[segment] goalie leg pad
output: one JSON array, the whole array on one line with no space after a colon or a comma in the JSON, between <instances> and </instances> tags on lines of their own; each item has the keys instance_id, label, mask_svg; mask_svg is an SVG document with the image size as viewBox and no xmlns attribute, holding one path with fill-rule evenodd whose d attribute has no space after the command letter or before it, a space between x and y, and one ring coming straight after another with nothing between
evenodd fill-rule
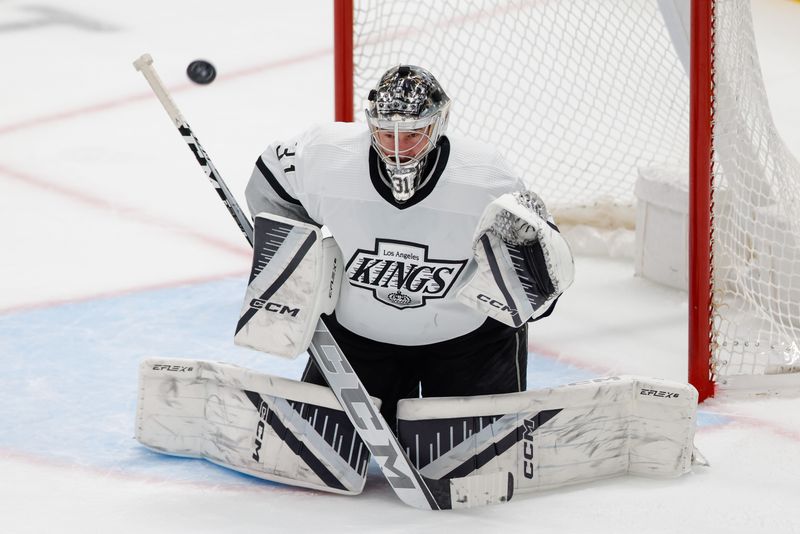
<instances>
[{"instance_id":1,"label":"goalie leg pad","mask_svg":"<svg viewBox=\"0 0 800 534\"><path fill-rule=\"evenodd\" d=\"M398 437L423 475L436 479L508 471L514 474L515 491L528 492L610 477L627 473L655 477L675 477L690 471L696 422L697 392L691 385L640 377L623 376L584 382L555 388L508 394L460 398L403 399L398 403Z\"/></svg>"},{"instance_id":2,"label":"goalie leg pad","mask_svg":"<svg viewBox=\"0 0 800 534\"><path fill-rule=\"evenodd\" d=\"M255 218L253 259L250 277L234 339L236 344L292 359L307 350L320 314L332 312L338 299L343 264L340 250L332 237L323 238L320 229L312 225L262 212Z\"/></svg>"},{"instance_id":3,"label":"goalie leg pad","mask_svg":"<svg viewBox=\"0 0 800 534\"><path fill-rule=\"evenodd\" d=\"M292 485L343 494L357 494L362 491L370 454L329 388L263 374L228 364L195 360L145 359L140 365L136 429L135 438L148 448L164 454L205 459L225 467L260 478Z\"/></svg>"}]
</instances>

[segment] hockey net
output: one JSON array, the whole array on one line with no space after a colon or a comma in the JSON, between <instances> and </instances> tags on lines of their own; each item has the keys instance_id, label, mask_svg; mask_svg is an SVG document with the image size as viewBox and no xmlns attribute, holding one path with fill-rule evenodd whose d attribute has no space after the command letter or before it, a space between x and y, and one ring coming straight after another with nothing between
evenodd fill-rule
<instances>
[{"instance_id":1,"label":"hockey net","mask_svg":"<svg viewBox=\"0 0 800 534\"><path fill-rule=\"evenodd\" d=\"M589 225L595 228L632 228L635 220L634 185L642 169L658 168L688 182L690 88L688 72L688 21L677 16L676 0L427 0L408 2L393 0L360 0L352 7L353 119L363 121L363 98L388 66L400 63L416 64L432 70L453 100L450 130L497 145L532 189L542 192L560 225ZM712 250L713 265L699 268L712 272L707 356L709 375L720 385L751 387L750 378L778 375L800 381L800 296L800 166L782 142L772 122L760 72L748 0L718 0L714 6L714 100L713 161L712 239L705 242ZM350 120L346 112L337 118Z\"/></svg>"},{"instance_id":2,"label":"hockey net","mask_svg":"<svg viewBox=\"0 0 800 534\"><path fill-rule=\"evenodd\" d=\"M716 1L715 11L714 112L714 156L713 249L714 284L712 298L713 365L720 385L757 391L800 384L800 283L800 163L783 142L773 123L760 70L749 3L743 0Z\"/></svg>"}]
</instances>

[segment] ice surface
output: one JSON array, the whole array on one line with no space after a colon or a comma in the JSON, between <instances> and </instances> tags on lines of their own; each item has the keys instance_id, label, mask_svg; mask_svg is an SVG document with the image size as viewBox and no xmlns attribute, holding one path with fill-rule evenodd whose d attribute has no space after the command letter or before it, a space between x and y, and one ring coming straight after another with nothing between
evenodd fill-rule
<instances>
[{"instance_id":1,"label":"ice surface","mask_svg":"<svg viewBox=\"0 0 800 534\"><path fill-rule=\"evenodd\" d=\"M221 360L296 378L305 360L288 361L233 347L232 336L249 265L249 249L146 84L130 63L148 51L181 109L239 200L255 158L272 141L333 117L330 3L307 0L288 2L230 0L223 3L145 0L129 3L72 0L67 5L10 0L0 4L0 206L0 471L0 532L11 534L51 532L476 532L591 533L650 532L799 532L796 482L800 477L800 400L712 400L703 406L696 443L713 466L673 481L622 478L517 498L505 506L449 513L422 513L402 505L374 467L362 496L336 496L254 480L201 461L162 457L142 448L132 439L138 360L153 355ZM632 264L618 260L578 258L576 286L561 300L557 314L531 328L528 378L531 389L619 372L681 379L686 377L686 295L634 278ZM795 153L800 153L799 56L800 3L784 0L755 0L754 12L765 76L776 123ZM208 87L188 83L184 67L197 57L212 60L220 76Z\"/></svg>"}]
</instances>

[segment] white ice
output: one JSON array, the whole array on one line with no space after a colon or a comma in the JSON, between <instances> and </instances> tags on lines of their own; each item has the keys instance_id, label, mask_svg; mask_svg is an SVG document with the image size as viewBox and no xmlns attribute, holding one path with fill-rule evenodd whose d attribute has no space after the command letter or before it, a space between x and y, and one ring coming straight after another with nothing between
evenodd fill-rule
<instances>
[{"instance_id":1,"label":"white ice","mask_svg":"<svg viewBox=\"0 0 800 534\"><path fill-rule=\"evenodd\" d=\"M231 337L249 264L249 248L132 62L148 51L203 145L239 200L256 157L272 140L299 132L313 123L333 119L331 3L310 0L199 2L142 0L132 3L73 0L67 2L0 1L0 345L0 533L167 532L513 532L544 533L697 532L800 533L797 482L800 478L800 399L714 400L704 403L696 443L712 465L676 480L621 478L516 498L508 505L457 512L423 513L402 505L374 468L362 496L343 497L256 481L201 461L169 459L146 451L132 440L137 361L147 355L178 356L223 360L295 377L304 362L285 362L233 347ZM640 374L680 380L686 377L686 295L634 277L630 262L579 256L577 285L563 298L555 315L531 329L529 382L535 387L608 374ZM796 154L800 154L800 3L788 0L754 0L754 15L764 74L777 126ZM215 62L219 79L208 87L190 84L183 73L187 63L201 56Z\"/></svg>"}]
</instances>

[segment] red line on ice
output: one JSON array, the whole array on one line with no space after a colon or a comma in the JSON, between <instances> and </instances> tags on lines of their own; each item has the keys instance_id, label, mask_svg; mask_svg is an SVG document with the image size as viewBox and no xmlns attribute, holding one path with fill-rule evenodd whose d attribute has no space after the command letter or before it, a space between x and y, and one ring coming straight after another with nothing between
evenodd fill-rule
<instances>
[{"instance_id":1,"label":"red line on ice","mask_svg":"<svg viewBox=\"0 0 800 534\"><path fill-rule=\"evenodd\" d=\"M0 136L14 133L47 124L68 120L122 107L133 103L156 98L151 91L143 91L132 95L73 109L32 118L5 125L0 125ZM214 84L222 83L266 71L314 60L332 54L332 49L326 48L301 54L284 59L271 61L232 71L218 77ZM189 82L169 86L170 93L178 93L198 89L202 87ZM147 83L142 79L143 84Z\"/></svg>"},{"instance_id":2,"label":"red line on ice","mask_svg":"<svg viewBox=\"0 0 800 534\"><path fill-rule=\"evenodd\" d=\"M708 414L724 416L741 425L764 430L793 441L800 442L800 432L788 429L774 423L750 416L741 415L734 413L727 413L723 410L714 409L718 405L708 406L701 404L698 409ZM604 367L570 356L566 356L561 353L529 342L528 351L540 356L595 373L599 376L610 376L621 373L617 370ZM729 422L724 424L715 424L698 427L698 432L707 432L721 430L731 427Z\"/></svg>"},{"instance_id":3,"label":"red line on ice","mask_svg":"<svg viewBox=\"0 0 800 534\"><path fill-rule=\"evenodd\" d=\"M189 285L199 284L216 281L227 278L246 276L249 271L242 270L205 276L142 285L72 298L58 299L33 303L22 304L0 309L0 316L63 305L90 301L100 299L113 298L146 291L172 288Z\"/></svg>"},{"instance_id":4,"label":"red line on ice","mask_svg":"<svg viewBox=\"0 0 800 534\"><path fill-rule=\"evenodd\" d=\"M534 344L529 341L528 346L528 351L533 352L540 356L548 358L570 366L595 373L599 376L610 376L614 374L620 374L619 372L610 368L600 366L571 356L567 356L557 351L541 346Z\"/></svg>"},{"instance_id":5,"label":"red line on ice","mask_svg":"<svg viewBox=\"0 0 800 534\"><path fill-rule=\"evenodd\" d=\"M15 461L38 467L53 468L72 472L76 471L106 479L123 480L161 485L167 483L172 485L203 490L211 489L215 491L252 492L309 493L307 494L321 493L314 490L295 487L267 481L250 481L239 483L229 483L218 481L195 481L177 480L169 476L162 477L145 475L109 468L89 466L53 457L46 457L11 449L0 449L0 460Z\"/></svg>"},{"instance_id":6,"label":"red line on ice","mask_svg":"<svg viewBox=\"0 0 800 534\"><path fill-rule=\"evenodd\" d=\"M26 173L9 168L0 164L0 174L29 186L38 188L67 198L75 202L97 209L113 212L117 216L122 215L128 219L166 229L177 234L187 236L204 244L236 256L245 257L250 257L249 249L243 245L235 245L226 241L199 232L190 227L151 214L136 207L123 205L118 202L110 202L102 197L95 196L78 189L72 188Z\"/></svg>"}]
</instances>

